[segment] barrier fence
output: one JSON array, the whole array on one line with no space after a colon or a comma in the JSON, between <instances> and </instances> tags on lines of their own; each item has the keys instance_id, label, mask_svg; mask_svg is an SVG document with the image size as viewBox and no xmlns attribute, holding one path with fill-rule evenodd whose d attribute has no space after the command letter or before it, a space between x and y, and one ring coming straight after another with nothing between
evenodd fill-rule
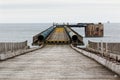
<instances>
[{"instance_id":1,"label":"barrier fence","mask_svg":"<svg viewBox=\"0 0 120 80\"><path fill-rule=\"evenodd\" d=\"M115 43L101 42L96 42L88 41L88 44L87 49L91 50L92 51L97 52L104 56L108 56L113 58L116 59L120 59L120 43Z\"/></svg>"},{"instance_id":2,"label":"barrier fence","mask_svg":"<svg viewBox=\"0 0 120 80\"><path fill-rule=\"evenodd\" d=\"M111 53L118 54L120 55L120 43L109 43L105 42L107 43L103 42L95 42L89 41L88 44L90 48L103 52L107 52Z\"/></svg>"},{"instance_id":3,"label":"barrier fence","mask_svg":"<svg viewBox=\"0 0 120 80\"><path fill-rule=\"evenodd\" d=\"M27 46L27 41L23 41L25 42L1 42L0 45L0 53L11 51L16 51L20 49L25 49Z\"/></svg>"}]
</instances>

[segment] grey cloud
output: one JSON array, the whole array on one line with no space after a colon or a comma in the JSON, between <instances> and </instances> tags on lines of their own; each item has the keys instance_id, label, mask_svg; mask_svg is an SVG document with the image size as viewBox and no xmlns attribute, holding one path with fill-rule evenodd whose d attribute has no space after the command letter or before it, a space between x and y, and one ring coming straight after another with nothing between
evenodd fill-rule
<instances>
[{"instance_id":1,"label":"grey cloud","mask_svg":"<svg viewBox=\"0 0 120 80\"><path fill-rule=\"evenodd\" d=\"M120 7L120 5L118 4L85 4L87 3L83 4L55 4L49 3L51 4L12 4L4 5L0 5L0 9L55 9L59 8L57 9L64 8L76 8L83 7L81 8L92 7L111 7L116 8Z\"/></svg>"}]
</instances>

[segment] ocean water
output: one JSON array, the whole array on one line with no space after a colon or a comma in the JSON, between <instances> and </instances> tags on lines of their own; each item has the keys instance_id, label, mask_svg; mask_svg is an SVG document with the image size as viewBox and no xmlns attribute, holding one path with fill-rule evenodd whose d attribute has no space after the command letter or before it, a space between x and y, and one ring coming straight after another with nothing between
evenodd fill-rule
<instances>
[{"instance_id":1,"label":"ocean water","mask_svg":"<svg viewBox=\"0 0 120 80\"><path fill-rule=\"evenodd\" d=\"M53 25L50 23L23 23L25 24L21 23L14 23L16 24L12 23L1 23L0 26L0 42L19 42L23 41L28 40L28 45L30 45L31 47L32 41L32 37L37 34L41 32L51 26ZM84 32L84 28L75 28L73 29L77 32L84 37L84 42L86 45L88 41L88 40L102 42L120 42L120 23L105 23L104 26L104 37L98 38L86 38L83 36L85 36Z\"/></svg>"},{"instance_id":2,"label":"ocean water","mask_svg":"<svg viewBox=\"0 0 120 80\"><path fill-rule=\"evenodd\" d=\"M19 23L14 23L16 24L11 23L10 25L10 23L4 24L6 23L2 24L4 23L0 24L0 42L21 42L27 40L28 41L28 45L30 45L31 46L33 38L32 37L37 34L41 32L51 26L53 25L49 23L43 24L45 23L42 23L38 24L40 23L23 23L25 24Z\"/></svg>"}]
</instances>

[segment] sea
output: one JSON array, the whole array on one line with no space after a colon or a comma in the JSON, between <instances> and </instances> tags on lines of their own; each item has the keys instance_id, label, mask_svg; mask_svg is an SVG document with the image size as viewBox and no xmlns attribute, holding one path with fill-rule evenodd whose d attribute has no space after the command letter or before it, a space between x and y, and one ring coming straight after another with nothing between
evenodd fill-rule
<instances>
[{"instance_id":1,"label":"sea","mask_svg":"<svg viewBox=\"0 0 120 80\"><path fill-rule=\"evenodd\" d=\"M0 42L20 42L28 40L26 41L28 41L28 45L32 47L33 36L52 26L52 23L0 23ZM83 40L85 44L85 47L88 43L88 40L98 42L120 42L120 23L104 23L104 37L87 38L85 36L84 28L71 28L73 29L81 35L83 36Z\"/></svg>"}]
</instances>

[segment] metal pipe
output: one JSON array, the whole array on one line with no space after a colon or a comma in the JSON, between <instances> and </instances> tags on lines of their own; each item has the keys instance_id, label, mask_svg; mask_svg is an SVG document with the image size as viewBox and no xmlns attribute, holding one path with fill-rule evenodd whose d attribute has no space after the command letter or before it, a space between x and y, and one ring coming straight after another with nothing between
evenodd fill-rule
<instances>
[{"instance_id":1,"label":"metal pipe","mask_svg":"<svg viewBox=\"0 0 120 80\"><path fill-rule=\"evenodd\" d=\"M73 41L77 41L78 39L77 35L71 31L70 33L69 31L69 34L71 38Z\"/></svg>"},{"instance_id":2,"label":"metal pipe","mask_svg":"<svg viewBox=\"0 0 120 80\"><path fill-rule=\"evenodd\" d=\"M34 44L38 45L43 42L45 41L45 40L54 29L54 26L51 26L51 27L38 34L33 37L33 46Z\"/></svg>"},{"instance_id":3,"label":"metal pipe","mask_svg":"<svg viewBox=\"0 0 120 80\"><path fill-rule=\"evenodd\" d=\"M68 34L71 39L71 42L74 44L78 44L83 45L84 44L83 41L83 37L73 30L69 27L67 26L65 26L65 28Z\"/></svg>"}]
</instances>

